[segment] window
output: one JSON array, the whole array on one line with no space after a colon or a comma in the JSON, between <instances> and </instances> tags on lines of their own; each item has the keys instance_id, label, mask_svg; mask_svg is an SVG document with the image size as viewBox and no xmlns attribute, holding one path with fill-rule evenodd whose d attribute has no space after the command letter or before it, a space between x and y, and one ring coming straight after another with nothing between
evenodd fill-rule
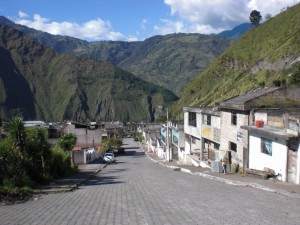
<instances>
[{"instance_id":1,"label":"window","mask_svg":"<svg viewBox=\"0 0 300 225\"><path fill-rule=\"evenodd\" d=\"M189 112L188 117L189 122L189 126L193 126L196 127L196 113L194 112Z\"/></svg>"},{"instance_id":2,"label":"window","mask_svg":"<svg viewBox=\"0 0 300 225\"><path fill-rule=\"evenodd\" d=\"M229 148L232 152L233 151L237 152L237 144L233 142L229 142Z\"/></svg>"},{"instance_id":3,"label":"window","mask_svg":"<svg viewBox=\"0 0 300 225\"><path fill-rule=\"evenodd\" d=\"M270 156L272 156L272 141L268 139L262 138L261 139L261 152Z\"/></svg>"},{"instance_id":4,"label":"window","mask_svg":"<svg viewBox=\"0 0 300 225\"><path fill-rule=\"evenodd\" d=\"M203 124L207 125L211 125L211 115L208 115L204 114L203 117Z\"/></svg>"},{"instance_id":5,"label":"window","mask_svg":"<svg viewBox=\"0 0 300 225\"><path fill-rule=\"evenodd\" d=\"M236 112L232 112L231 115L231 124L233 125L237 125L237 113Z\"/></svg>"},{"instance_id":6,"label":"window","mask_svg":"<svg viewBox=\"0 0 300 225\"><path fill-rule=\"evenodd\" d=\"M178 144L178 137L174 135L173 136L173 143Z\"/></svg>"},{"instance_id":7,"label":"window","mask_svg":"<svg viewBox=\"0 0 300 225\"><path fill-rule=\"evenodd\" d=\"M214 143L214 150L219 150L220 146L220 144Z\"/></svg>"}]
</instances>

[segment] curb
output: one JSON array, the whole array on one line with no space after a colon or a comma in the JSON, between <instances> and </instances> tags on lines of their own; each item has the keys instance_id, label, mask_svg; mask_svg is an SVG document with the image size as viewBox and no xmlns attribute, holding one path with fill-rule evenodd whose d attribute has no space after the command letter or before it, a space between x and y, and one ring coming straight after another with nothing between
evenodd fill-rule
<instances>
[{"instance_id":1,"label":"curb","mask_svg":"<svg viewBox=\"0 0 300 225\"><path fill-rule=\"evenodd\" d=\"M44 189L38 189L34 190L34 194L51 194L60 193L71 192L77 189L88 180L93 176L98 173L108 165L106 163L103 167L98 169L94 172L84 179L78 182L73 185L64 185L58 186L60 185L54 186L48 186Z\"/></svg>"},{"instance_id":2,"label":"curb","mask_svg":"<svg viewBox=\"0 0 300 225\"><path fill-rule=\"evenodd\" d=\"M179 167L177 166L167 165L164 163L159 161L152 158L146 153L147 157L153 161L154 162L166 167L173 169L175 171L179 171L193 175L201 176L201 177L217 181L225 183L230 185L244 187L250 187L265 191L286 195L291 197L295 197L300 198L300 195L297 194L297 195L284 191L280 191L261 185L254 183L237 181L233 181L225 178L222 178L211 175L206 174L199 172L192 172L191 170L184 168Z\"/></svg>"}]
</instances>

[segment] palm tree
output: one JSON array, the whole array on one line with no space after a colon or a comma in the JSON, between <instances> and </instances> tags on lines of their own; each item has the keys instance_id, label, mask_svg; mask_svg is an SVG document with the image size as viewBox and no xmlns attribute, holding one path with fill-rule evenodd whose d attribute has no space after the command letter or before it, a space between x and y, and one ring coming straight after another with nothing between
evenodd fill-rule
<instances>
[{"instance_id":1,"label":"palm tree","mask_svg":"<svg viewBox=\"0 0 300 225\"><path fill-rule=\"evenodd\" d=\"M23 122L23 118L19 116L15 116L17 117L13 117L9 123L8 128L8 137L11 142L12 142L14 149L16 149L18 152L22 160L24 160L26 156L26 148L25 150L26 142L26 136L25 127Z\"/></svg>"},{"instance_id":2,"label":"palm tree","mask_svg":"<svg viewBox=\"0 0 300 225\"><path fill-rule=\"evenodd\" d=\"M9 163L12 163L14 170L12 174L12 178L16 183L17 186L22 186L23 184L24 179L27 175L26 160L27 160L26 147L26 134L24 125L23 121L23 117L17 116L11 119L8 125L8 138L7 140L9 144L7 145L10 147L11 155L15 155L14 160L16 161Z\"/></svg>"}]
</instances>

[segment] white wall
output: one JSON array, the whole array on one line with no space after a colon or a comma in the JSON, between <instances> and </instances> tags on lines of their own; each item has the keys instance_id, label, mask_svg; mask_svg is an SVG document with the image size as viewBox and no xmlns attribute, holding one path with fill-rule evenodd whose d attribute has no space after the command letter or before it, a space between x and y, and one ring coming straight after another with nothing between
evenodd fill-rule
<instances>
[{"instance_id":1,"label":"white wall","mask_svg":"<svg viewBox=\"0 0 300 225\"><path fill-rule=\"evenodd\" d=\"M196 114L196 127L190 126L189 125L188 114L189 114L188 112L184 112L184 133L191 135L200 139L201 137L201 125L202 119L201 114L197 113Z\"/></svg>"},{"instance_id":2,"label":"white wall","mask_svg":"<svg viewBox=\"0 0 300 225\"><path fill-rule=\"evenodd\" d=\"M298 147L298 151L297 166L297 174L296 183L299 184L300 184L300 143Z\"/></svg>"},{"instance_id":3,"label":"white wall","mask_svg":"<svg viewBox=\"0 0 300 225\"><path fill-rule=\"evenodd\" d=\"M252 136L250 134L249 145L249 168L251 169L264 170L265 167L269 168L275 171L275 173L279 173L282 174L282 179L283 181L287 181L287 148L286 146L279 143L273 141L272 144L272 156L270 156L261 152L261 138Z\"/></svg>"}]
</instances>

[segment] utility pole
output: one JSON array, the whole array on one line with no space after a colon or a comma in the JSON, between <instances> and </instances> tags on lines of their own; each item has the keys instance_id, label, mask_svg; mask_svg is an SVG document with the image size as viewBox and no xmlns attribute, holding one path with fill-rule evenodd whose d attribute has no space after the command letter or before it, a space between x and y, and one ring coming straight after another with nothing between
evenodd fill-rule
<instances>
[{"instance_id":1,"label":"utility pole","mask_svg":"<svg viewBox=\"0 0 300 225\"><path fill-rule=\"evenodd\" d=\"M166 141L167 155L167 159L169 163L170 161L170 156L169 141L169 127L168 112L168 107L166 108L167 110L167 128L166 137Z\"/></svg>"},{"instance_id":2,"label":"utility pole","mask_svg":"<svg viewBox=\"0 0 300 225\"><path fill-rule=\"evenodd\" d=\"M148 132L147 130L148 136L148 152L150 152L150 140L149 127L148 128Z\"/></svg>"}]
</instances>

